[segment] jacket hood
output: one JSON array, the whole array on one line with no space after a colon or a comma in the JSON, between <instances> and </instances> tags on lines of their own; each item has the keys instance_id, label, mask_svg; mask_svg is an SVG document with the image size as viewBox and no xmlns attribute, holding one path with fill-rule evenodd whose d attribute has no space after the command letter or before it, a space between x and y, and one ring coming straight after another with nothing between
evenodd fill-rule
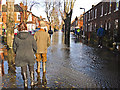
<instances>
[{"instance_id":1,"label":"jacket hood","mask_svg":"<svg viewBox=\"0 0 120 90\"><path fill-rule=\"evenodd\" d=\"M26 39L28 37L29 33L27 32L19 32L17 36L18 36L18 38L22 39Z\"/></svg>"}]
</instances>

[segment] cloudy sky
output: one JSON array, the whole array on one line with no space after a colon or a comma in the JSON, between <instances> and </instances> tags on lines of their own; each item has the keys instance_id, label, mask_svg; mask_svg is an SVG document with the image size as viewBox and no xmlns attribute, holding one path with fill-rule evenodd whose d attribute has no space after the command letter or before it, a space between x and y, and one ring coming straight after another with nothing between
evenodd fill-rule
<instances>
[{"instance_id":1,"label":"cloudy sky","mask_svg":"<svg viewBox=\"0 0 120 90\"><path fill-rule=\"evenodd\" d=\"M79 15L82 14L84 10L82 9L80 9L80 7L85 8L85 11L89 10L92 6L93 5L95 5L101 1L102 0L76 0L73 11L72 20L77 16L81 16ZM37 15L35 16L40 16L40 15L45 18L46 18L46 14L45 13L44 8L42 8L42 6L38 8L34 7L32 9L33 14ZM21 0L15 0L15 3L20 3ZM6 0L2 0L2 4L5 4L6 2Z\"/></svg>"}]
</instances>

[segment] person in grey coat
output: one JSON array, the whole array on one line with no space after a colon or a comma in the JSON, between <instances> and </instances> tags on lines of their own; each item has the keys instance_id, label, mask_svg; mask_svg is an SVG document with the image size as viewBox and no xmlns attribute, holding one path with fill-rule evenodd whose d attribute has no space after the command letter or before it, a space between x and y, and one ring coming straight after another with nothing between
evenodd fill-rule
<instances>
[{"instance_id":1,"label":"person in grey coat","mask_svg":"<svg viewBox=\"0 0 120 90\"><path fill-rule=\"evenodd\" d=\"M30 34L29 33L27 30L27 27L25 23L21 23L18 27L19 32L15 37L13 43L13 49L16 55L15 60L15 62L16 66L21 67L22 71L23 79L24 79L24 83L25 87L29 86L27 84L28 79L27 81L27 64L29 67L31 79L31 86L35 85L34 84L34 67L35 59L34 54L36 53L37 49L36 41L35 41L34 37Z\"/></svg>"}]
</instances>

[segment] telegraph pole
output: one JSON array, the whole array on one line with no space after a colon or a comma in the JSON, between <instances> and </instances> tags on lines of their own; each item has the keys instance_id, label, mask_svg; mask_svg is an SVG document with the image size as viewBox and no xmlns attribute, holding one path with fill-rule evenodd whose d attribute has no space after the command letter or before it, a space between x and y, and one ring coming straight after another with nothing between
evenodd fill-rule
<instances>
[{"instance_id":1,"label":"telegraph pole","mask_svg":"<svg viewBox=\"0 0 120 90\"><path fill-rule=\"evenodd\" d=\"M15 22L14 21L14 0L7 0L7 46L8 44L9 48L12 48L13 43L14 31Z\"/></svg>"}]
</instances>

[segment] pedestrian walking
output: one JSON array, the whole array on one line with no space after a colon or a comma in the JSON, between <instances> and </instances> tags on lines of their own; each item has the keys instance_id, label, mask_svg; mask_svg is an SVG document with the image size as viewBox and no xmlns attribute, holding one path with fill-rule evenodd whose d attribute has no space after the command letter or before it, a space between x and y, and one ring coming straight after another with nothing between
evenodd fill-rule
<instances>
[{"instance_id":1,"label":"pedestrian walking","mask_svg":"<svg viewBox=\"0 0 120 90\"><path fill-rule=\"evenodd\" d=\"M50 36L51 39L51 36L53 33L52 29L51 31L51 27L50 25L50 30L48 30L48 32Z\"/></svg>"},{"instance_id":2,"label":"pedestrian walking","mask_svg":"<svg viewBox=\"0 0 120 90\"><path fill-rule=\"evenodd\" d=\"M27 27L25 23L23 21L22 24L21 22L19 26L18 24L19 30L18 28L19 32L16 36L15 36L13 44L13 49L16 55L15 60L15 62L16 66L21 67L22 71L22 73L21 73L23 77L24 81L24 85L26 89L28 86L27 71L27 66L28 66L30 71L31 87L35 86L34 85L34 66L35 60L34 53L36 53L37 49L37 45L35 40L33 36L27 31Z\"/></svg>"},{"instance_id":3,"label":"pedestrian walking","mask_svg":"<svg viewBox=\"0 0 120 90\"><path fill-rule=\"evenodd\" d=\"M101 27L97 30L98 42L98 47L102 48L103 37L105 34L105 32L103 28Z\"/></svg>"},{"instance_id":4,"label":"pedestrian walking","mask_svg":"<svg viewBox=\"0 0 120 90\"><path fill-rule=\"evenodd\" d=\"M40 63L42 59L43 72L46 72L45 65L46 65L47 57L47 49L50 45L50 38L47 32L45 32L45 30L41 28L40 29L40 30L35 33L34 37L37 43L37 51L36 55L37 65L37 72L40 73L40 65L42 63Z\"/></svg>"},{"instance_id":5,"label":"pedestrian walking","mask_svg":"<svg viewBox=\"0 0 120 90\"><path fill-rule=\"evenodd\" d=\"M78 27L77 32L77 37L79 38L80 33L80 29Z\"/></svg>"}]
</instances>

